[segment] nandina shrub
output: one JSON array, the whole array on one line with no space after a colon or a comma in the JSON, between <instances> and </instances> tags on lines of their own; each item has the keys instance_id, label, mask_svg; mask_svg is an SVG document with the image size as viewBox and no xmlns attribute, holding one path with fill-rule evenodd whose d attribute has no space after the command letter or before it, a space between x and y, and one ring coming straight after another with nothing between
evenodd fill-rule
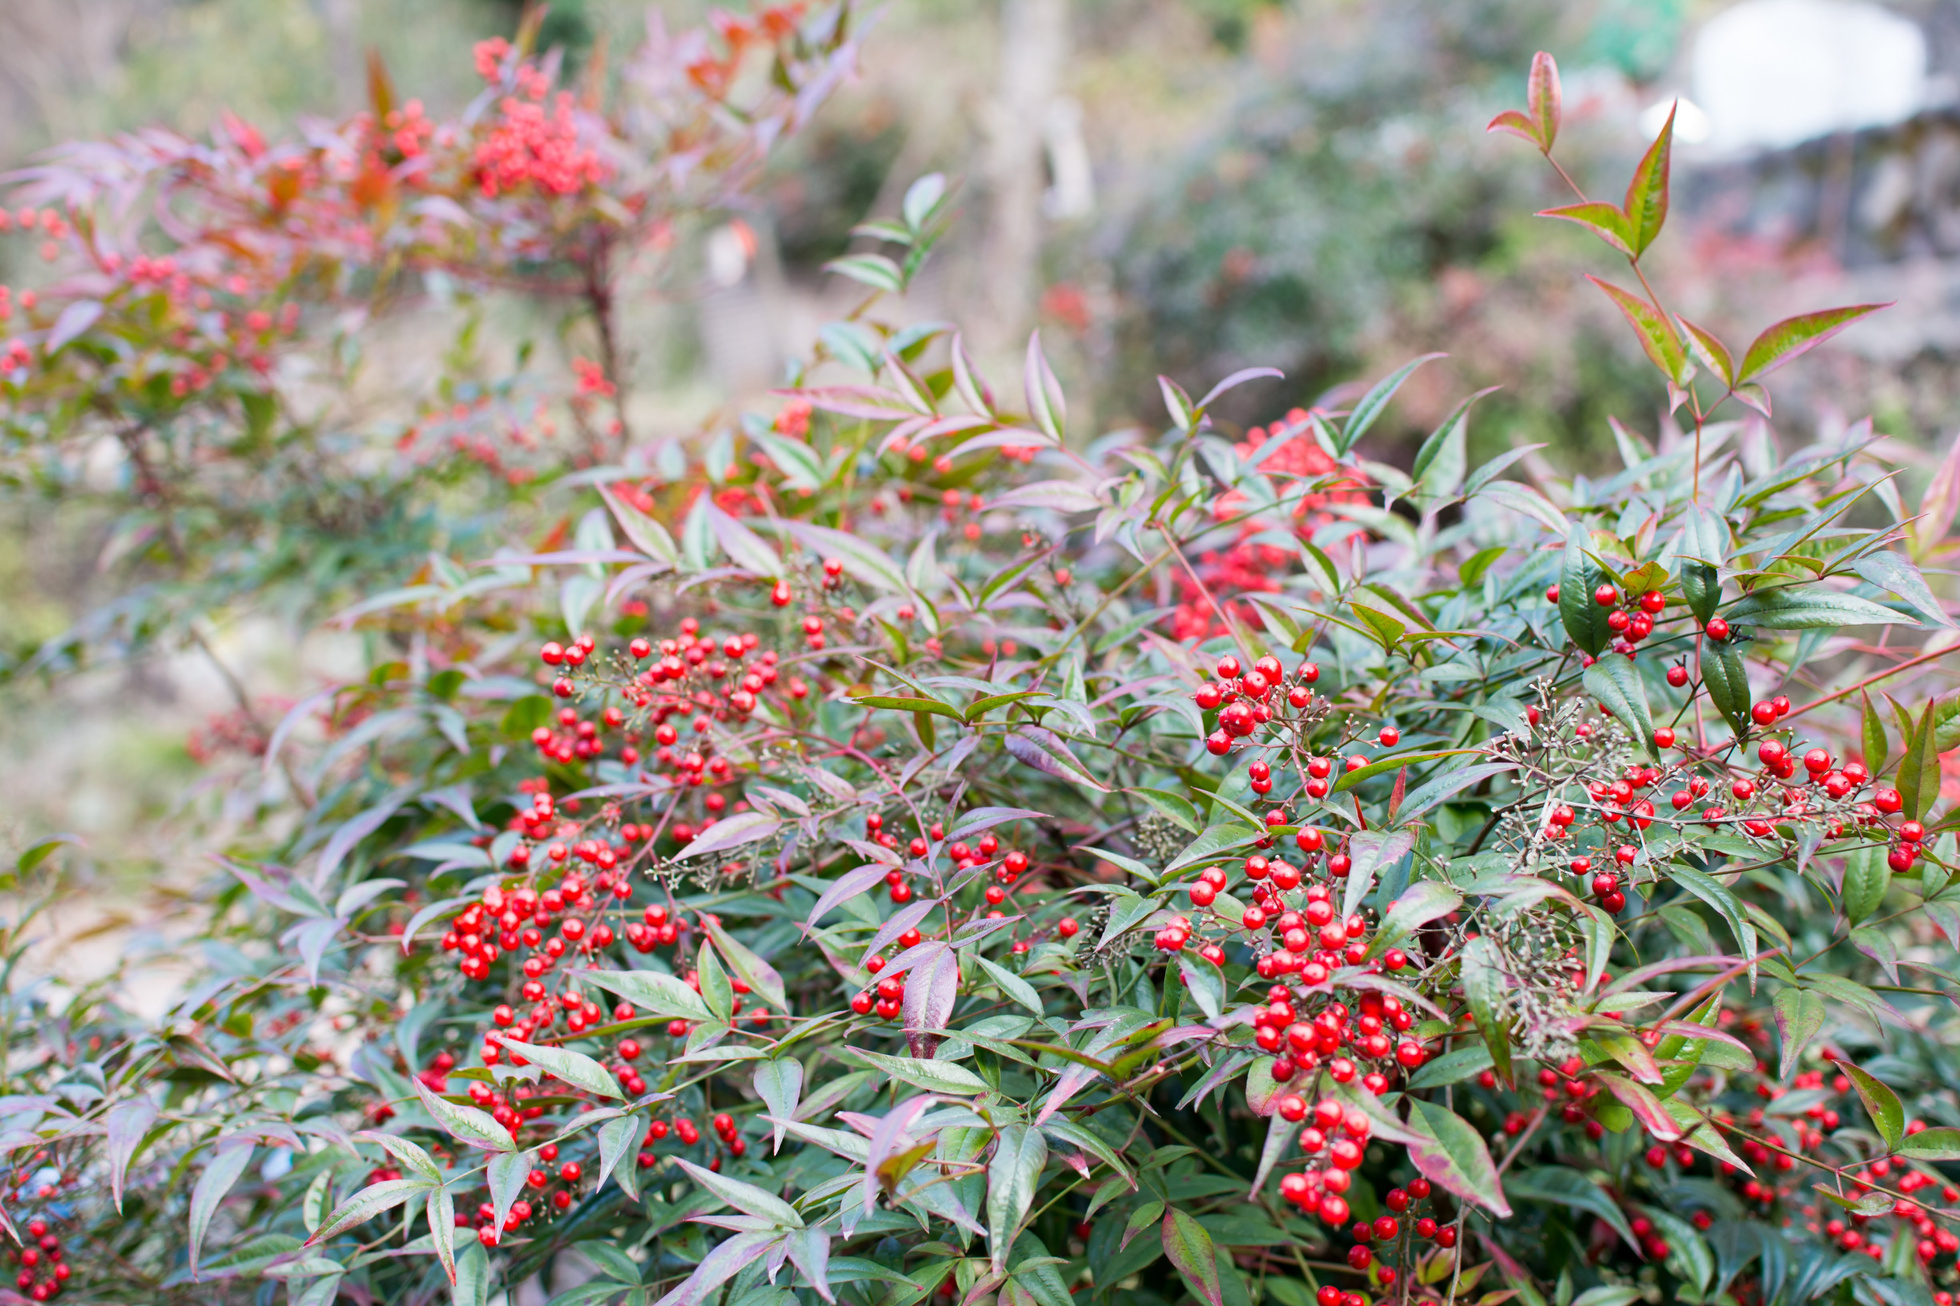
<instances>
[{"instance_id":1,"label":"nandina shrub","mask_svg":"<svg viewBox=\"0 0 1960 1306\"><path fill-rule=\"evenodd\" d=\"M1870 426L1791 452L1763 421L1716 420L1732 398L1767 412L1761 379L1869 308L1778 322L1738 354L1656 303L1638 264L1666 217L1667 130L1618 204L1563 206L1628 258L1641 295L1607 286L1646 346L1689 433L1617 431L1622 469L1530 484L1466 465L1467 400L1402 471L1364 459L1367 435L1419 359L1340 412L1302 409L1236 441L1205 418L1219 393L1279 378L1242 372L1197 401L1165 379L1160 431L1077 433L1037 340L1008 402L943 327L901 327L877 298L837 327L777 409L701 446L683 476L599 468L590 512L474 586L418 586L362 607L416 654L334 692L335 738L291 759L321 795L291 834L238 845L212 901L208 975L151 1028L101 990L13 994L8 1214L22 1293L110 1300L255 1300L283 1279L296 1302L480 1302L543 1277L562 1302L1178 1301L1307 1303L1951 1300L1960 1135L1944 947L1960 941L1953 828L1939 755L1957 742L1928 627L1954 624L1913 561L1947 557L1960 454L1909 516ZM938 229L945 187L929 177L838 273L902 294ZM1550 155L1559 119L1556 69L1539 57L1526 110L1497 121Z\"/></svg>"}]
</instances>

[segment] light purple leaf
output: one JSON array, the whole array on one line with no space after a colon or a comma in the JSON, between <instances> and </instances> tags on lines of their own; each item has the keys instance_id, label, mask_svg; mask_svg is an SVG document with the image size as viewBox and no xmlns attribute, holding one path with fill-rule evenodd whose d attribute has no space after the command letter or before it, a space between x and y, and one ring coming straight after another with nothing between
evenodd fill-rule
<instances>
[{"instance_id":1,"label":"light purple leaf","mask_svg":"<svg viewBox=\"0 0 1960 1306\"><path fill-rule=\"evenodd\" d=\"M831 910L844 902L865 892L882 881L892 868L882 863L868 863L846 872L830 885L819 898L806 920L806 925L813 927Z\"/></svg>"},{"instance_id":2,"label":"light purple leaf","mask_svg":"<svg viewBox=\"0 0 1960 1306\"><path fill-rule=\"evenodd\" d=\"M104 306L99 300L77 300L64 307L51 330L46 343L46 351L50 356L87 331L103 314Z\"/></svg>"},{"instance_id":3,"label":"light purple leaf","mask_svg":"<svg viewBox=\"0 0 1960 1306\"><path fill-rule=\"evenodd\" d=\"M683 860L752 843L773 835L782 824L779 819L758 811L751 811L719 819L676 854L676 860Z\"/></svg>"}]
</instances>

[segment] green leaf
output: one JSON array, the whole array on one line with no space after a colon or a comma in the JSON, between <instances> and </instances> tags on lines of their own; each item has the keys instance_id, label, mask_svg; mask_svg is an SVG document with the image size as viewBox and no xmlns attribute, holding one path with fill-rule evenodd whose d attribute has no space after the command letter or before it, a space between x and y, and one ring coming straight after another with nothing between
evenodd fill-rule
<instances>
[{"instance_id":1,"label":"green leaf","mask_svg":"<svg viewBox=\"0 0 1960 1306\"><path fill-rule=\"evenodd\" d=\"M804 1221L798 1212L781 1198L754 1185L710 1170L679 1157L672 1157L672 1161L683 1169L697 1183L711 1192L724 1203L746 1214L768 1221L784 1229L799 1229L804 1227Z\"/></svg>"},{"instance_id":2,"label":"green leaf","mask_svg":"<svg viewBox=\"0 0 1960 1306\"><path fill-rule=\"evenodd\" d=\"M1777 993L1773 1003L1775 1020L1781 1044L1780 1078L1787 1079L1795 1068L1804 1050L1822 1026L1827 1014L1825 1002L1819 995L1794 987L1786 987Z\"/></svg>"},{"instance_id":3,"label":"green leaf","mask_svg":"<svg viewBox=\"0 0 1960 1306\"><path fill-rule=\"evenodd\" d=\"M501 1152L515 1151L515 1144L509 1131L486 1112L474 1107L451 1103L430 1091L418 1076L411 1078L410 1083L423 1105L443 1129L453 1137L469 1145Z\"/></svg>"},{"instance_id":4,"label":"green leaf","mask_svg":"<svg viewBox=\"0 0 1960 1306\"><path fill-rule=\"evenodd\" d=\"M1960 1161L1960 1127L1936 1126L1906 1137L1897 1150L1899 1155L1909 1159L1930 1162L1945 1162Z\"/></svg>"},{"instance_id":5,"label":"green leaf","mask_svg":"<svg viewBox=\"0 0 1960 1306\"><path fill-rule=\"evenodd\" d=\"M1735 642L1718 642L1704 636L1700 641L1699 663L1703 684L1711 700L1738 737L1743 736L1749 728L1752 701L1745 660L1741 649Z\"/></svg>"},{"instance_id":6,"label":"green leaf","mask_svg":"<svg viewBox=\"0 0 1960 1306\"><path fill-rule=\"evenodd\" d=\"M725 1024L730 1020L733 1009L734 992L720 961L705 937L698 948L696 970L703 1002L715 1020Z\"/></svg>"},{"instance_id":7,"label":"green leaf","mask_svg":"<svg viewBox=\"0 0 1960 1306\"><path fill-rule=\"evenodd\" d=\"M848 700L854 704L864 707L912 712L923 712L945 717L964 724L967 720L960 710L938 700L923 697L868 695Z\"/></svg>"},{"instance_id":8,"label":"green leaf","mask_svg":"<svg viewBox=\"0 0 1960 1306\"><path fill-rule=\"evenodd\" d=\"M1672 107L1660 132L1637 166L1629 183L1623 206L1628 222L1633 256L1638 258L1659 234L1667 214L1669 198L1669 170L1672 138L1676 109Z\"/></svg>"},{"instance_id":9,"label":"green leaf","mask_svg":"<svg viewBox=\"0 0 1960 1306\"><path fill-rule=\"evenodd\" d=\"M1594 591L1607 580L1605 572L1587 552L1588 537L1584 527L1576 522L1568 535L1560 579L1559 612L1568 635L1583 652L1599 657L1614 635L1607 623L1608 610L1594 602Z\"/></svg>"},{"instance_id":10,"label":"green leaf","mask_svg":"<svg viewBox=\"0 0 1960 1306\"><path fill-rule=\"evenodd\" d=\"M1219 860L1222 854L1254 842L1267 836L1265 829L1231 821L1208 828L1166 867L1167 873L1212 860Z\"/></svg>"},{"instance_id":11,"label":"green leaf","mask_svg":"<svg viewBox=\"0 0 1960 1306\"><path fill-rule=\"evenodd\" d=\"M1758 950L1756 933L1740 903L1726 886L1703 872L1684 865L1673 864L1666 867L1666 873L1674 882L1714 908L1727 924L1745 958L1749 959L1752 979L1755 972L1754 959Z\"/></svg>"},{"instance_id":12,"label":"green leaf","mask_svg":"<svg viewBox=\"0 0 1960 1306\"><path fill-rule=\"evenodd\" d=\"M1685 513L1682 521L1681 562L1680 566L1682 590L1691 610L1703 625L1715 616L1720 604L1721 591L1718 569L1726 560L1729 535L1723 519L1709 507L1694 506Z\"/></svg>"},{"instance_id":13,"label":"green leaf","mask_svg":"<svg viewBox=\"0 0 1960 1306\"><path fill-rule=\"evenodd\" d=\"M1631 225L1625 213L1615 206L1601 200L1555 207L1539 211L1536 216L1555 218L1576 223L1588 229L1618 252L1631 256L1633 236Z\"/></svg>"},{"instance_id":14,"label":"green leaf","mask_svg":"<svg viewBox=\"0 0 1960 1306\"><path fill-rule=\"evenodd\" d=\"M1772 629L1833 629L1837 627L1882 624L1920 625L1916 620L1870 600L1813 586L1786 587L1758 591L1742 598L1725 613L1731 624L1744 622Z\"/></svg>"},{"instance_id":15,"label":"green leaf","mask_svg":"<svg viewBox=\"0 0 1960 1306\"><path fill-rule=\"evenodd\" d=\"M1447 356L1441 353L1429 353L1410 361L1371 388L1356 405L1343 425L1337 444L1338 453L1346 454L1378 419L1396 393L1412 374L1426 362Z\"/></svg>"},{"instance_id":16,"label":"green leaf","mask_svg":"<svg viewBox=\"0 0 1960 1306\"><path fill-rule=\"evenodd\" d=\"M1461 975L1466 999L1497 1073L1507 1084L1514 1082L1511 1053L1503 1010L1505 984L1500 955L1491 940L1481 936L1467 942L1461 955Z\"/></svg>"},{"instance_id":17,"label":"green leaf","mask_svg":"<svg viewBox=\"0 0 1960 1306\"><path fill-rule=\"evenodd\" d=\"M1453 495L1461 488L1467 468L1467 429L1469 408L1478 400L1498 387L1489 387L1466 398L1439 424L1418 449L1410 475L1428 499L1442 499Z\"/></svg>"},{"instance_id":18,"label":"green leaf","mask_svg":"<svg viewBox=\"0 0 1960 1306\"><path fill-rule=\"evenodd\" d=\"M789 1057L762 1062L755 1068L753 1084L775 1121L773 1151L779 1151L784 1133L784 1123L795 1115L804 1079L804 1070L801 1063Z\"/></svg>"},{"instance_id":19,"label":"green leaf","mask_svg":"<svg viewBox=\"0 0 1960 1306\"><path fill-rule=\"evenodd\" d=\"M1397 896L1384 915L1369 947L1369 956L1378 955L1397 941L1413 933L1422 926L1457 909L1463 901L1462 895L1454 888L1439 880L1425 880L1414 883Z\"/></svg>"},{"instance_id":20,"label":"green leaf","mask_svg":"<svg viewBox=\"0 0 1960 1306\"><path fill-rule=\"evenodd\" d=\"M712 1019L711 1013L698 993L678 977L654 971L588 971L582 973L581 978L632 1003L649 1014L662 1018L702 1022Z\"/></svg>"},{"instance_id":21,"label":"green leaf","mask_svg":"<svg viewBox=\"0 0 1960 1306\"><path fill-rule=\"evenodd\" d=\"M1604 1189L1575 1170L1559 1166L1543 1166L1506 1176L1505 1193L1510 1198L1556 1203L1598 1216L1619 1234L1630 1248L1640 1245L1622 1209Z\"/></svg>"},{"instance_id":22,"label":"green leaf","mask_svg":"<svg viewBox=\"0 0 1960 1306\"><path fill-rule=\"evenodd\" d=\"M1395 616L1370 606L1358 603L1349 603L1350 608L1365 624L1367 628L1385 651L1391 651L1406 633L1406 624Z\"/></svg>"},{"instance_id":23,"label":"green leaf","mask_svg":"<svg viewBox=\"0 0 1960 1306\"><path fill-rule=\"evenodd\" d=\"M1175 1208L1166 1209L1161 1228L1162 1244L1167 1257L1180 1274L1193 1294L1211 1306L1224 1306L1221 1286L1212 1239L1195 1217Z\"/></svg>"},{"instance_id":24,"label":"green leaf","mask_svg":"<svg viewBox=\"0 0 1960 1306\"><path fill-rule=\"evenodd\" d=\"M80 846L81 842L77 835L61 834L38 841L21 853L16 863L16 873L23 876L31 872L63 845Z\"/></svg>"},{"instance_id":25,"label":"green leaf","mask_svg":"<svg viewBox=\"0 0 1960 1306\"><path fill-rule=\"evenodd\" d=\"M1882 718L1875 710L1868 693L1862 693L1861 736L1864 763L1872 775L1881 775L1885 771L1889 752L1889 740Z\"/></svg>"},{"instance_id":26,"label":"green leaf","mask_svg":"<svg viewBox=\"0 0 1960 1306\"><path fill-rule=\"evenodd\" d=\"M1456 1048L1441 1056L1428 1061L1410 1078L1408 1087L1412 1092L1451 1085L1467 1079L1494 1065L1488 1048L1483 1042Z\"/></svg>"},{"instance_id":27,"label":"green leaf","mask_svg":"<svg viewBox=\"0 0 1960 1306\"><path fill-rule=\"evenodd\" d=\"M1746 352L1740 368L1738 381L1753 381L1759 379L1827 340L1855 320L1892 305L1888 303L1844 307L1794 316L1775 323L1759 335Z\"/></svg>"},{"instance_id":28,"label":"green leaf","mask_svg":"<svg viewBox=\"0 0 1960 1306\"><path fill-rule=\"evenodd\" d=\"M1837 1060L1835 1065L1849 1076L1887 1150L1896 1150L1904 1136L1905 1114L1902 1102L1893 1090L1864 1070L1845 1060Z\"/></svg>"},{"instance_id":29,"label":"green leaf","mask_svg":"<svg viewBox=\"0 0 1960 1306\"><path fill-rule=\"evenodd\" d=\"M1904 803L1903 812L1910 819L1922 819L1939 796L1941 777L1934 718L1934 702L1928 700L1905 743L1905 751L1898 768L1897 786Z\"/></svg>"},{"instance_id":30,"label":"green leaf","mask_svg":"<svg viewBox=\"0 0 1960 1306\"><path fill-rule=\"evenodd\" d=\"M494 1031L491 1037L528 1063L536 1065L565 1083L609 1099L620 1100L624 1096L613 1076L601 1063L581 1053L567 1049L527 1043Z\"/></svg>"},{"instance_id":31,"label":"green leaf","mask_svg":"<svg viewBox=\"0 0 1960 1306\"><path fill-rule=\"evenodd\" d=\"M1852 850L1846 856L1841 899L1843 911L1849 923L1855 926L1873 913L1882 901L1891 879L1890 867L1881 851L1872 845Z\"/></svg>"},{"instance_id":32,"label":"green leaf","mask_svg":"<svg viewBox=\"0 0 1960 1306\"><path fill-rule=\"evenodd\" d=\"M1411 1158L1419 1172L1459 1196L1482 1205L1502 1219L1513 1214L1484 1140L1475 1128L1442 1105L1417 1098L1410 1101L1409 1126L1427 1141L1411 1145Z\"/></svg>"},{"instance_id":33,"label":"green leaf","mask_svg":"<svg viewBox=\"0 0 1960 1306\"><path fill-rule=\"evenodd\" d=\"M1687 357L1673 325L1646 301L1623 290L1600 278L1588 274L1586 278L1608 296L1633 328L1637 339L1650 361L1672 382L1678 385L1686 382Z\"/></svg>"},{"instance_id":34,"label":"green leaf","mask_svg":"<svg viewBox=\"0 0 1960 1306\"><path fill-rule=\"evenodd\" d=\"M1607 708L1632 736L1637 751L1651 760L1656 759L1653 720L1641 678L1630 659L1610 654L1597 660L1583 672L1582 681L1585 690Z\"/></svg>"},{"instance_id":35,"label":"green leaf","mask_svg":"<svg viewBox=\"0 0 1960 1306\"><path fill-rule=\"evenodd\" d=\"M410 1198L438 1186L425 1179L417 1178L382 1181L359 1190L333 1211L322 1226L306 1242L305 1246L313 1246L407 1202Z\"/></svg>"},{"instance_id":36,"label":"green leaf","mask_svg":"<svg viewBox=\"0 0 1960 1306\"><path fill-rule=\"evenodd\" d=\"M1203 824L1197 808L1183 796L1166 790L1151 788L1137 788L1124 791L1143 799L1150 807L1188 832L1195 834L1201 831Z\"/></svg>"},{"instance_id":37,"label":"green leaf","mask_svg":"<svg viewBox=\"0 0 1960 1306\"><path fill-rule=\"evenodd\" d=\"M980 966L1006 996L1031 1011L1039 1018L1046 1014L1040 995L1025 980L976 952L968 953Z\"/></svg>"},{"instance_id":38,"label":"green leaf","mask_svg":"<svg viewBox=\"0 0 1960 1306\"><path fill-rule=\"evenodd\" d=\"M762 1002L780 1012L787 1010L788 1002L782 978L774 968L746 945L728 933L717 918L712 915L704 915L703 925L724 960Z\"/></svg>"},{"instance_id":39,"label":"green leaf","mask_svg":"<svg viewBox=\"0 0 1960 1306\"><path fill-rule=\"evenodd\" d=\"M1027 1218L1049 1154L1045 1136L1038 1130L1016 1121L1000 1127L994 1154L988 1165L988 1188L986 1202L989 1244L996 1270L1005 1269L1007 1255Z\"/></svg>"},{"instance_id":40,"label":"green leaf","mask_svg":"<svg viewBox=\"0 0 1960 1306\"><path fill-rule=\"evenodd\" d=\"M249 1163L254 1149L250 1136L224 1138L215 1147L210 1160L194 1188L190 1202L188 1257L192 1280L196 1282L198 1253L212 1218L226 1194L230 1191Z\"/></svg>"},{"instance_id":41,"label":"green leaf","mask_svg":"<svg viewBox=\"0 0 1960 1306\"><path fill-rule=\"evenodd\" d=\"M851 1053L893 1078L927 1091L961 1095L984 1094L992 1091L989 1085L974 1072L956 1063L893 1056L853 1048Z\"/></svg>"}]
</instances>

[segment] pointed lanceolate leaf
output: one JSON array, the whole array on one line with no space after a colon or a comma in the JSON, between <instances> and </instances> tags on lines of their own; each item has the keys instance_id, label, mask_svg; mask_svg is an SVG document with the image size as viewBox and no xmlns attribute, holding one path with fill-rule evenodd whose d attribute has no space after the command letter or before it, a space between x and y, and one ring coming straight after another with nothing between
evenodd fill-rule
<instances>
[{"instance_id":1,"label":"pointed lanceolate leaf","mask_svg":"<svg viewBox=\"0 0 1960 1306\"><path fill-rule=\"evenodd\" d=\"M1872 1121L1888 1150L1896 1149L1904 1137L1905 1116L1904 1107L1896 1092L1867 1072L1847 1061L1839 1060L1834 1064L1850 1078Z\"/></svg>"},{"instance_id":2,"label":"pointed lanceolate leaf","mask_svg":"<svg viewBox=\"0 0 1960 1306\"><path fill-rule=\"evenodd\" d=\"M1882 717L1875 711L1868 692L1862 695L1861 730L1861 741L1864 763L1871 774L1880 775L1884 773L1889 755L1889 740Z\"/></svg>"},{"instance_id":3,"label":"pointed lanceolate leaf","mask_svg":"<svg viewBox=\"0 0 1960 1306\"><path fill-rule=\"evenodd\" d=\"M1609 612L1594 601L1594 592L1606 579L1604 571L1587 553L1588 538L1583 526L1575 522L1568 536L1560 579L1559 610L1562 622L1569 636L1581 650L1596 657L1605 649L1613 634L1607 623Z\"/></svg>"},{"instance_id":4,"label":"pointed lanceolate leaf","mask_svg":"<svg viewBox=\"0 0 1960 1306\"><path fill-rule=\"evenodd\" d=\"M1929 700L1905 741L1904 754L1898 767L1897 786L1904 803L1903 812L1909 819L1922 820L1939 795L1941 784L1941 768L1937 748L1934 701Z\"/></svg>"},{"instance_id":5,"label":"pointed lanceolate leaf","mask_svg":"<svg viewBox=\"0 0 1960 1306\"><path fill-rule=\"evenodd\" d=\"M1582 679L1585 690L1601 703L1629 732L1638 751L1651 760L1655 759L1654 726L1644 686L1632 661L1615 653L1600 658L1584 671Z\"/></svg>"},{"instance_id":6,"label":"pointed lanceolate leaf","mask_svg":"<svg viewBox=\"0 0 1960 1306\"><path fill-rule=\"evenodd\" d=\"M1670 156L1676 109L1671 108L1662 129L1636 168L1627 190L1623 208L1628 220L1633 256L1638 257L1660 234L1668 209Z\"/></svg>"},{"instance_id":7,"label":"pointed lanceolate leaf","mask_svg":"<svg viewBox=\"0 0 1960 1306\"><path fill-rule=\"evenodd\" d=\"M1410 1101L1409 1126L1427 1141L1410 1145L1411 1158L1419 1172L1458 1196L1481 1205L1502 1219L1512 1213L1483 1137L1470 1124L1443 1105L1416 1098Z\"/></svg>"},{"instance_id":8,"label":"pointed lanceolate leaf","mask_svg":"<svg viewBox=\"0 0 1960 1306\"><path fill-rule=\"evenodd\" d=\"M1631 229L1626 214L1609 203L1596 201L1550 208L1538 212L1537 216L1550 217L1572 222L1587 228L1618 252L1629 256L1633 254Z\"/></svg>"},{"instance_id":9,"label":"pointed lanceolate leaf","mask_svg":"<svg viewBox=\"0 0 1960 1306\"><path fill-rule=\"evenodd\" d=\"M694 1181L710 1191L723 1202L746 1214L769 1221L783 1229L804 1228L803 1218L791 1205L774 1194L747 1182L722 1175L679 1157L673 1157L673 1162L681 1167Z\"/></svg>"},{"instance_id":10,"label":"pointed lanceolate leaf","mask_svg":"<svg viewBox=\"0 0 1960 1306\"><path fill-rule=\"evenodd\" d=\"M1047 1140L1040 1131L1015 1121L1000 1127L995 1153L989 1164L986 1209L990 1249L997 1270L1006 1267L1008 1253L1029 1212L1048 1156Z\"/></svg>"},{"instance_id":11,"label":"pointed lanceolate leaf","mask_svg":"<svg viewBox=\"0 0 1960 1306\"><path fill-rule=\"evenodd\" d=\"M1668 379L1678 385L1686 381L1687 358L1673 325L1648 302L1619 288L1600 278L1588 275L1587 279L1608 295L1634 329L1640 345L1650 360Z\"/></svg>"},{"instance_id":12,"label":"pointed lanceolate leaf","mask_svg":"<svg viewBox=\"0 0 1960 1306\"><path fill-rule=\"evenodd\" d=\"M1752 698L1744 659L1740 648L1733 642L1717 642L1705 636L1701 639L1700 668L1704 685L1712 701L1739 738L1748 731Z\"/></svg>"},{"instance_id":13,"label":"pointed lanceolate leaf","mask_svg":"<svg viewBox=\"0 0 1960 1306\"><path fill-rule=\"evenodd\" d=\"M209 1163L194 1188L191 1199L188 1253L191 1278L196 1281L199 1250L212 1218L225 1196L235 1184L249 1162L254 1149L250 1137L234 1137L221 1140L214 1149Z\"/></svg>"},{"instance_id":14,"label":"pointed lanceolate leaf","mask_svg":"<svg viewBox=\"0 0 1960 1306\"><path fill-rule=\"evenodd\" d=\"M474 1107L449 1102L430 1091L418 1076L409 1080L423 1105L444 1130L460 1141L473 1146L504 1152L515 1150L515 1144L509 1131L488 1113Z\"/></svg>"},{"instance_id":15,"label":"pointed lanceolate leaf","mask_svg":"<svg viewBox=\"0 0 1960 1306\"><path fill-rule=\"evenodd\" d=\"M1470 940L1464 947L1461 962L1461 978L1466 998L1479 1032L1484 1040L1496 1072L1507 1084L1513 1082L1512 1060L1504 1009L1505 980L1499 952L1490 940L1480 937Z\"/></svg>"},{"instance_id":16,"label":"pointed lanceolate leaf","mask_svg":"<svg viewBox=\"0 0 1960 1306\"><path fill-rule=\"evenodd\" d=\"M616 1080L602 1064L590 1057L569 1049L527 1043L501 1033L493 1033L491 1037L528 1063L536 1065L563 1082L606 1098L617 1100L624 1097Z\"/></svg>"},{"instance_id":17,"label":"pointed lanceolate leaf","mask_svg":"<svg viewBox=\"0 0 1960 1306\"><path fill-rule=\"evenodd\" d=\"M1960 1129L1948 1126L1936 1126L1908 1136L1898 1150L1900 1155L1909 1159L1931 1162L1945 1162L1960 1161Z\"/></svg>"},{"instance_id":18,"label":"pointed lanceolate leaf","mask_svg":"<svg viewBox=\"0 0 1960 1306\"><path fill-rule=\"evenodd\" d=\"M1826 1016L1825 1001L1817 994L1789 986L1778 992L1774 1000L1774 1017L1781 1045L1779 1078L1787 1079L1796 1066L1802 1053L1822 1026Z\"/></svg>"},{"instance_id":19,"label":"pointed lanceolate leaf","mask_svg":"<svg viewBox=\"0 0 1960 1306\"><path fill-rule=\"evenodd\" d=\"M333 1211L322 1225L307 1241L307 1246L313 1246L402 1204L412 1197L438 1187L424 1178L382 1181L359 1190Z\"/></svg>"},{"instance_id":20,"label":"pointed lanceolate leaf","mask_svg":"<svg viewBox=\"0 0 1960 1306\"><path fill-rule=\"evenodd\" d=\"M1846 855L1841 897L1842 908L1849 923L1855 926L1871 915L1881 903L1890 883L1891 875L1890 867L1882 851L1873 845L1855 849Z\"/></svg>"},{"instance_id":21,"label":"pointed lanceolate leaf","mask_svg":"<svg viewBox=\"0 0 1960 1306\"><path fill-rule=\"evenodd\" d=\"M1223 1293L1212 1239L1196 1218L1181 1210L1170 1208L1165 1213L1161 1228L1162 1243L1166 1256L1178 1271L1193 1294L1209 1306L1223 1306Z\"/></svg>"},{"instance_id":22,"label":"pointed lanceolate leaf","mask_svg":"<svg viewBox=\"0 0 1960 1306\"><path fill-rule=\"evenodd\" d=\"M1740 366L1738 382L1756 381L1827 340L1857 319L1893 305L1889 302L1844 307L1795 316L1775 323L1760 334L1747 350Z\"/></svg>"},{"instance_id":23,"label":"pointed lanceolate leaf","mask_svg":"<svg viewBox=\"0 0 1960 1306\"><path fill-rule=\"evenodd\" d=\"M585 980L626 1000L651 1015L703 1023L712 1017L700 994L677 976L651 971L588 971L581 974Z\"/></svg>"},{"instance_id":24,"label":"pointed lanceolate leaf","mask_svg":"<svg viewBox=\"0 0 1960 1306\"><path fill-rule=\"evenodd\" d=\"M1736 382L1735 366L1732 355L1723 343L1710 332L1682 318L1679 323L1687 334L1690 349L1697 358L1732 388Z\"/></svg>"},{"instance_id":25,"label":"pointed lanceolate leaf","mask_svg":"<svg viewBox=\"0 0 1960 1306\"><path fill-rule=\"evenodd\" d=\"M1428 353L1410 361L1371 388L1356 405L1343 426L1338 439L1338 450L1344 454L1351 450L1359 440L1381 415L1396 393L1412 374L1426 362L1447 356L1441 353Z\"/></svg>"},{"instance_id":26,"label":"pointed lanceolate leaf","mask_svg":"<svg viewBox=\"0 0 1960 1306\"><path fill-rule=\"evenodd\" d=\"M1532 122L1543 152L1549 153L1556 139L1562 116L1562 93L1556 61L1550 53L1538 50L1534 55L1528 80L1526 113Z\"/></svg>"}]
</instances>

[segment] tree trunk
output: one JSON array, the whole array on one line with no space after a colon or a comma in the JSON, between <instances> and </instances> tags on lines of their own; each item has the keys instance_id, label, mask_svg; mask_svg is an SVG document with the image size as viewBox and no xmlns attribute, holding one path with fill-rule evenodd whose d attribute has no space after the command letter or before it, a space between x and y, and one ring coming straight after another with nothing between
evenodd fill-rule
<instances>
[{"instance_id":1,"label":"tree trunk","mask_svg":"<svg viewBox=\"0 0 1960 1306\"><path fill-rule=\"evenodd\" d=\"M1044 124L1060 83L1068 39L1068 0L1002 0L1000 60L996 97L990 108L987 160L988 210L974 340L983 354L996 355L1015 349L1032 318L1041 241L1041 205L1045 184L1043 157Z\"/></svg>"}]
</instances>

